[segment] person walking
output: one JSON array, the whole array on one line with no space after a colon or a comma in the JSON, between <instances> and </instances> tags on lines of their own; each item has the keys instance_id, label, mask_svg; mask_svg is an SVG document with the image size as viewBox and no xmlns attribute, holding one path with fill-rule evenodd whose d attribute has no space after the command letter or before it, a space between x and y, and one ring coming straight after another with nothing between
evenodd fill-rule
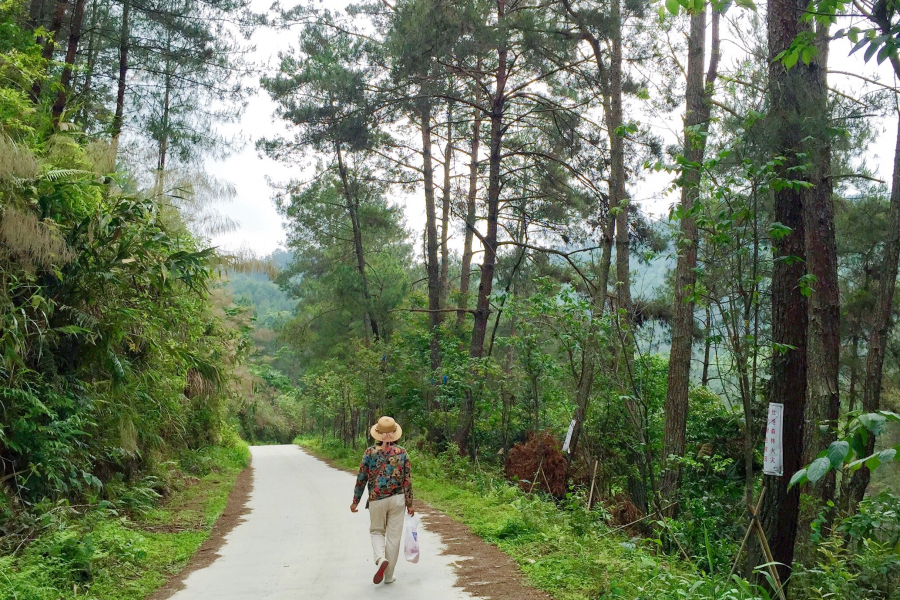
<instances>
[{"instance_id":1,"label":"person walking","mask_svg":"<svg viewBox=\"0 0 900 600\"><path fill-rule=\"evenodd\" d=\"M395 582L394 569L398 559L404 524L404 509L410 516L414 515L410 460L405 449L396 445L402 434L402 429L392 417L382 416L369 431L376 444L367 448L362 459L355 487L353 501L350 508L353 513L358 512L358 506L367 484L369 493L366 506L370 515L370 535L377 569L372 582L379 585L383 580L386 584Z\"/></svg>"}]
</instances>

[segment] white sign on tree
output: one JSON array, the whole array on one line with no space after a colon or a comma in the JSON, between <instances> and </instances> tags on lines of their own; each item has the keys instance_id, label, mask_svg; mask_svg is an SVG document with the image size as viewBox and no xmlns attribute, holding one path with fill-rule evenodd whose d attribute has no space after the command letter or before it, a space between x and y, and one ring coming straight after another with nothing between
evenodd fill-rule
<instances>
[{"instance_id":1,"label":"white sign on tree","mask_svg":"<svg viewBox=\"0 0 900 600\"><path fill-rule=\"evenodd\" d=\"M783 476L783 415L784 405L781 403L769 403L767 418L764 457L764 465L763 472L768 475L779 476Z\"/></svg>"},{"instance_id":2,"label":"white sign on tree","mask_svg":"<svg viewBox=\"0 0 900 600\"><path fill-rule=\"evenodd\" d=\"M571 440L576 423L576 419L573 419L570 424L564 444L562 450L564 452L568 452L570 446Z\"/></svg>"}]
</instances>

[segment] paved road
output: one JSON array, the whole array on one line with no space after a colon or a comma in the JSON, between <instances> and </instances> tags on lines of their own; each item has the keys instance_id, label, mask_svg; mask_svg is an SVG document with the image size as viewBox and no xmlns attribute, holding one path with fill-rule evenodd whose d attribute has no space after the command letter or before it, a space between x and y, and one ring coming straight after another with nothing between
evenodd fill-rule
<instances>
[{"instance_id":1,"label":"paved road","mask_svg":"<svg viewBox=\"0 0 900 600\"><path fill-rule=\"evenodd\" d=\"M304 597L319 600L350 600L354 598L383 598L393 600L465 600L473 597L454 587L455 578L451 564L459 557L440 556L440 538L426 530L421 530L422 555L418 564L409 564L401 557L395 573L396 583L374 586L371 581L375 568L370 549L367 511L351 514L349 508L354 480L353 475L332 468L305 453L295 446L253 446L254 485L245 521L228 534L219 558L209 567L192 573L185 581L185 588L173 596L171 600L297 600Z\"/></svg>"}]
</instances>

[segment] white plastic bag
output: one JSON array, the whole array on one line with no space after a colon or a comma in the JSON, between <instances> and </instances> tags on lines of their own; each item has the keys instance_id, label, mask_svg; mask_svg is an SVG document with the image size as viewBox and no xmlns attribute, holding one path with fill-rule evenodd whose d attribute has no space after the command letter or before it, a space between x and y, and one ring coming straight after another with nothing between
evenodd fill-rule
<instances>
[{"instance_id":1,"label":"white plastic bag","mask_svg":"<svg viewBox=\"0 0 900 600\"><path fill-rule=\"evenodd\" d=\"M404 539L404 553L407 561L413 563L417 563L420 555L420 549L418 537L419 516L410 516L407 514L405 519L406 523L406 529Z\"/></svg>"}]
</instances>

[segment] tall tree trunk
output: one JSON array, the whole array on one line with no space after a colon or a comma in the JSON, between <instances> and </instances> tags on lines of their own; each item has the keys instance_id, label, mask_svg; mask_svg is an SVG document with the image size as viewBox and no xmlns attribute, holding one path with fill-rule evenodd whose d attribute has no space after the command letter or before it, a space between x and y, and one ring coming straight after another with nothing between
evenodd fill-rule
<instances>
[{"instance_id":1,"label":"tall tree trunk","mask_svg":"<svg viewBox=\"0 0 900 600\"><path fill-rule=\"evenodd\" d=\"M618 308L624 310L626 319L630 325L632 314L632 307L630 290L629 203L625 186L626 178L624 164L624 141L620 129L623 122L622 95L622 38L621 3L615 0L610 7L612 40L609 66L604 61L600 42L590 29L583 15L574 10L569 0L562 0L562 4L578 26L582 35L591 45L602 86L603 103L610 143L611 164L609 184L609 209L615 220L615 226L607 229L606 237L611 241L615 235L616 253L616 297ZM627 459L632 468L628 476L628 491L634 503L642 509L647 509L647 490L644 481L648 474L646 458L641 451L629 452ZM639 446L645 448L642 412L635 399L626 393L626 409L630 415L634 438ZM633 346L632 341L625 329L621 330L626 380L633 376ZM603 284L599 292L605 300L609 262L605 262L607 271L601 274ZM640 477L635 477L634 470L640 473Z\"/></svg>"},{"instance_id":2,"label":"tall tree trunk","mask_svg":"<svg viewBox=\"0 0 900 600\"><path fill-rule=\"evenodd\" d=\"M470 345L470 357L476 359L482 358L490 309L490 299L495 269L498 235L498 228L501 182L500 178L502 141L503 135L506 98L507 68L507 60L508 50L505 41L501 41L497 51L498 57L495 92L491 101L489 155L489 172L487 202L487 222L486 233L483 238L484 253L472 334ZM470 391L464 398L456 440L459 447L463 452L467 448L474 417L474 396ZM498 23L503 24L505 19L506 0L497 0Z\"/></svg>"},{"instance_id":3,"label":"tall tree trunk","mask_svg":"<svg viewBox=\"0 0 900 600\"><path fill-rule=\"evenodd\" d=\"M91 13L88 30L88 41L84 83L81 89L80 95L82 99L81 106L79 113L79 120L84 124L90 111L92 83L96 58L95 43L99 0L93 0L91 9Z\"/></svg>"},{"instance_id":4,"label":"tall tree trunk","mask_svg":"<svg viewBox=\"0 0 900 600\"><path fill-rule=\"evenodd\" d=\"M45 4L45 0L31 0L29 4L29 9L28 28L32 31L36 29L43 23L45 15L44 12ZM35 42L39 45L43 43L43 38L37 38Z\"/></svg>"},{"instance_id":5,"label":"tall tree trunk","mask_svg":"<svg viewBox=\"0 0 900 600\"><path fill-rule=\"evenodd\" d=\"M441 254L440 285L441 295L440 304L442 308L448 306L449 288L449 235L450 211L452 198L451 181L451 169L453 158L453 117L452 104L449 104L447 114L447 141L444 153L443 188L441 227Z\"/></svg>"},{"instance_id":6,"label":"tall tree trunk","mask_svg":"<svg viewBox=\"0 0 900 600\"><path fill-rule=\"evenodd\" d=\"M610 207L615 209L616 289L617 321L619 325L620 342L623 361L621 365L625 381L633 382L635 378L633 333L631 329L633 321L633 309L630 288L630 201L627 193L624 160L624 139L620 130L623 124L622 43L621 0L614 0L610 7L610 19L612 23L612 38L608 85L608 120L607 124L611 155L610 190ZM648 511L648 481L651 476L645 432L644 412L641 408L639 399L632 396L637 390L624 394L625 409L630 416L634 439L639 448L630 450L626 458L631 467L627 480L628 493L634 504L644 511Z\"/></svg>"},{"instance_id":7,"label":"tall tree trunk","mask_svg":"<svg viewBox=\"0 0 900 600\"><path fill-rule=\"evenodd\" d=\"M859 336L855 332L851 340L851 345L850 372L848 390L848 402L847 409L848 413L852 413L856 409L858 393L859 365ZM854 324L855 329L859 327L858 322ZM863 266L867 269L869 267Z\"/></svg>"},{"instance_id":8,"label":"tall tree trunk","mask_svg":"<svg viewBox=\"0 0 900 600\"><path fill-rule=\"evenodd\" d=\"M603 225L601 243L601 254L597 277L596 298L593 303L600 308L601 313L605 311L608 302L609 288L609 279L612 261L612 251L616 230L616 214L611 209L611 204L607 208L607 214L605 223Z\"/></svg>"},{"instance_id":9,"label":"tall tree trunk","mask_svg":"<svg viewBox=\"0 0 900 600\"><path fill-rule=\"evenodd\" d=\"M811 114L805 121L805 142L809 147L807 154L812 162L811 175L812 187L803 194L803 206L807 273L812 276L812 292L809 299L808 370L806 425L804 432L804 462L808 464L836 438L839 412L840 310L831 167L830 119L828 113L828 92L826 79L829 42L828 26L819 25L816 37L818 53L810 67L796 66L809 71L804 103ZM822 528L830 531L834 511L826 506L835 499L836 473L831 470L816 487L821 507L825 509L826 520ZM806 516L810 523L815 516L813 510ZM801 526L801 531L808 532L809 528Z\"/></svg>"},{"instance_id":10,"label":"tall tree trunk","mask_svg":"<svg viewBox=\"0 0 900 600\"><path fill-rule=\"evenodd\" d=\"M480 133L482 118L482 111L477 106L474 110L474 118L471 142L469 174L469 186L467 196L464 245L461 263L461 270L459 292L459 298L457 318L457 327L462 327L468 305L470 282L470 271L473 254L473 242L476 219L476 207L478 176ZM479 102L480 98L480 86L476 80L475 85L476 106ZM478 71L481 72L482 60L478 60Z\"/></svg>"},{"instance_id":11,"label":"tall tree trunk","mask_svg":"<svg viewBox=\"0 0 900 600\"><path fill-rule=\"evenodd\" d=\"M575 457L589 407L589 401L595 377L594 354L596 350L596 345L601 342L593 334L587 343L584 353L582 372L578 384L576 394L576 403L573 413L574 426L570 444L569 460ZM601 257L598 269L598 283L592 300L597 317L601 317L604 312L607 298L608 280L611 266L612 250L616 224L616 214L612 211L608 211L607 220L603 227L601 245Z\"/></svg>"},{"instance_id":12,"label":"tall tree trunk","mask_svg":"<svg viewBox=\"0 0 900 600\"><path fill-rule=\"evenodd\" d=\"M477 358L483 356L486 331L490 310L489 298L492 290L496 259L499 211L501 146L503 125L503 98L499 98L494 104L491 120L491 136L490 141L487 225L486 233L483 239L484 250L472 338L470 348L470 355Z\"/></svg>"},{"instance_id":13,"label":"tall tree trunk","mask_svg":"<svg viewBox=\"0 0 900 600\"><path fill-rule=\"evenodd\" d=\"M701 385L705 387L708 385L709 379L709 369L711 357L711 349L712 341L710 336L711 324L711 310L709 306L705 306L705 328L704 332L705 336L704 345L704 356L701 377Z\"/></svg>"},{"instance_id":14,"label":"tall tree trunk","mask_svg":"<svg viewBox=\"0 0 900 600\"><path fill-rule=\"evenodd\" d=\"M49 63L53 56L57 39L61 31L68 5L68 0L58 0L56 4L56 10L50 28L42 50L42 57L45 62ZM43 85L43 79L39 78L34 81L31 90L31 99L35 104L39 101Z\"/></svg>"},{"instance_id":15,"label":"tall tree trunk","mask_svg":"<svg viewBox=\"0 0 900 600\"><path fill-rule=\"evenodd\" d=\"M493 350L496 337L506 300L510 297L511 289L513 297L515 293L513 286L516 280L516 275L524 260L527 253L528 217L527 213L521 212L516 231L512 236L514 243L519 245L519 251L515 261L510 270L506 286L503 290L495 315L494 321L487 350L487 357L493 356Z\"/></svg>"},{"instance_id":16,"label":"tall tree trunk","mask_svg":"<svg viewBox=\"0 0 900 600\"><path fill-rule=\"evenodd\" d=\"M620 14L620 0L616 0L611 3L611 18L613 22L613 32L612 49L609 74L609 98L610 112L608 122L611 156L610 189L610 206L617 210L616 217L615 243L616 251L616 286L617 306L620 312L624 311L625 323L630 326L632 318L632 302L630 290L630 202L625 189L624 140L620 131L623 121L622 94L622 37ZM631 346L631 336L626 336L628 340L625 352L625 363L630 370L633 363L633 353L628 350Z\"/></svg>"},{"instance_id":17,"label":"tall tree trunk","mask_svg":"<svg viewBox=\"0 0 900 600\"><path fill-rule=\"evenodd\" d=\"M171 35L167 39L167 51L165 65L163 110L162 121L161 134L158 145L158 159L156 179L156 192L159 196L163 193L165 184L165 175L168 145L169 131L169 124L171 105L172 75L170 70L171 66Z\"/></svg>"},{"instance_id":18,"label":"tall tree trunk","mask_svg":"<svg viewBox=\"0 0 900 600\"><path fill-rule=\"evenodd\" d=\"M609 112L607 125L611 151L610 192L610 206L618 211L616 217L615 243L616 247L617 299L618 308L625 311L627 322L631 322L632 310L630 288L630 231L629 222L630 204L625 185L624 140L621 130L623 124L622 55L622 29L620 0L614 0L611 4L611 16L613 31L612 48L609 73ZM633 360L633 356L626 356L626 361Z\"/></svg>"},{"instance_id":19,"label":"tall tree trunk","mask_svg":"<svg viewBox=\"0 0 900 600\"><path fill-rule=\"evenodd\" d=\"M593 388L595 377L594 348L589 345L583 351L580 379L577 383L576 396L576 404L573 416L574 425L567 457L569 464L573 461L580 443L580 439L588 413L590 405L590 398Z\"/></svg>"},{"instance_id":20,"label":"tall tree trunk","mask_svg":"<svg viewBox=\"0 0 900 600\"><path fill-rule=\"evenodd\" d=\"M372 304L367 275L364 250L360 223L358 217L358 203L356 195L352 193L346 166L343 160L343 155L340 146L336 144L336 154L338 161L339 173L345 198L347 210L351 220L355 252L365 308L364 313L365 338L368 347L369 343L368 328L370 328L375 342L379 341L379 329L376 318L372 313Z\"/></svg>"},{"instance_id":21,"label":"tall tree trunk","mask_svg":"<svg viewBox=\"0 0 900 600\"><path fill-rule=\"evenodd\" d=\"M665 424L662 456L665 467L660 480L661 498L671 499L678 490L681 471L679 463L670 461L670 455L681 459L685 453L694 324L694 290L696 283L697 254L699 239L694 213L696 203L699 199L702 176L701 168L690 166L685 168L681 178L681 202L679 206L681 234L675 276L675 301L665 407ZM710 103L718 61L719 14L714 10L712 20L712 49L709 71L704 82L707 9L691 16L689 41L683 152L688 165L703 164L710 116Z\"/></svg>"},{"instance_id":22,"label":"tall tree trunk","mask_svg":"<svg viewBox=\"0 0 900 600\"><path fill-rule=\"evenodd\" d=\"M807 378L808 303L798 284L805 272L805 239L801 192L791 185L774 191L773 220L790 229L787 234L773 239L773 270L771 287L773 356L771 365L770 400L784 405L782 454L784 475L763 477L763 484L767 490L761 510L762 524L782 580L786 580L791 570L798 527L800 490L796 485L788 492L788 484L792 475L802 467ZM804 0L769 0L767 16L769 55L769 89L770 111L765 127L772 145L771 155L785 157L784 162L776 167L778 176L790 180L797 179L793 170L801 164L796 153L802 151L803 134L798 122L804 113L802 88L808 84L805 65L799 64L789 71L774 57L789 47L798 34L810 28L801 20L807 4ZM751 564L756 566L765 562L758 544L752 547Z\"/></svg>"},{"instance_id":23,"label":"tall tree trunk","mask_svg":"<svg viewBox=\"0 0 900 600\"><path fill-rule=\"evenodd\" d=\"M440 267L438 256L439 243L437 230L431 128L431 109L430 100L426 99L421 102L420 113L420 123L422 140L424 188L426 211L426 271L427 277L430 325L429 330L430 336L431 370L436 370L440 368L441 360L440 341L438 335L438 330L442 321Z\"/></svg>"},{"instance_id":24,"label":"tall tree trunk","mask_svg":"<svg viewBox=\"0 0 900 600\"><path fill-rule=\"evenodd\" d=\"M55 127L57 125L65 109L68 95L71 91L71 80L82 30L82 25L86 0L76 0L71 17L68 42L63 69L60 80L61 88L58 92L57 97L52 108L52 119Z\"/></svg>"},{"instance_id":25,"label":"tall tree trunk","mask_svg":"<svg viewBox=\"0 0 900 600\"><path fill-rule=\"evenodd\" d=\"M865 412L878 411L881 405L883 370L888 336L892 327L892 312L900 259L900 119L898 125L893 171L890 210L890 225L884 250L883 261L879 271L879 278L873 317L873 328L868 344L862 406ZM849 486L847 506L853 513L864 496L871 477L871 471L864 466L854 473ZM875 436L869 436L866 445L866 456L871 455L875 447Z\"/></svg>"},{"instance_id":26,"label":"tall tree trunk","mask_svg":"<svg viewBox=\"0 0 900 600\"><path fill-rule=\"evenodd\" d=\"M64 22L68 6L68 0L58 0L56 4L56 8L49 32L49 35L42 50L42 57L46 62L52 59L55 49L55 44Z\"/></svg>"},{"instance_id":27,"label":"tall tree trunk","mask_svg":"<svg viewBox=\"0 0 900 600\"><path fill-rule=\"evenodd\" d=\"M159 141L158 162L157 170L162 178L165 172L166 167L168 144L169 133L168 129L169 125L169 118L171 98L171 76L167 73L165 79L165 88L163 114L163 133Z\"/></svg>"},{"instance_id":28,"label":"tall tree trunk","mask_svg":"<svg viewBox=\"0 0 900 600\"><path fill-rule=\"evenodd\" d=\"M130 12L130 0L123 0L122 7L122 20L120 34L119 59L119 71L115 113L112 123L112 135L113 157L117 155L119 140L123 127L126 84L128 69L128 59L130 28L129 22Z\"/></svg>"},{"instance_id":29,"label":"tall tree trunk","mask_svg":"<svg viewBox=\"0 0 900 600\"><path fill-rule=\"evenodd\" d=\"M787 580L793 560L799 515L800 488L796 486L788 491L789 478L802 467L802 447L806 393L807 299L801 293L797 283L804 271L802 263L792 263L788 257L804 257L802 213L798 194L790 190L775 192L774 220L792 229L786 237L774 242L774 260L772 287L772 340L778 346L771 363L770 401L784 404L783 421L783 476L764 476L763 485L767 490L761 510L761 520L775 560L781 564L779 570L782 581ZM752 567L762 564L766 561L759 547L754 545L752 555Z\"/></svg>"}]
</instances>

